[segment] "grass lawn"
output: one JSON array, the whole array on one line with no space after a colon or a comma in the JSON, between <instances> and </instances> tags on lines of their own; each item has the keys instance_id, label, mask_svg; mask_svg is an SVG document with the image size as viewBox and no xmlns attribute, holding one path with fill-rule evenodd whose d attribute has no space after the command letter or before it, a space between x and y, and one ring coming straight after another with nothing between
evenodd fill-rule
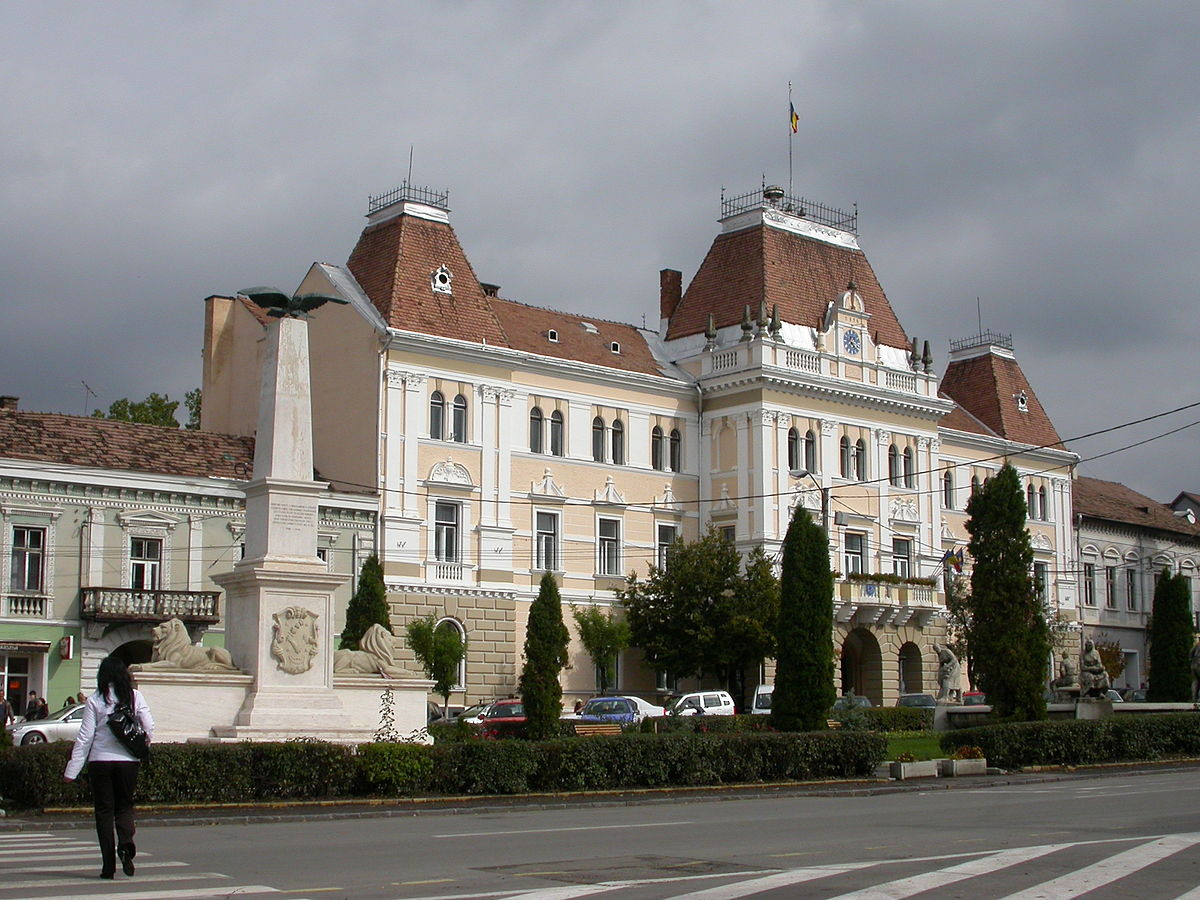
<instances>
[{"instance_id":1,"label":"grass lawn","mask_svg":"<svg viewBox=\"0 0 1200 900\"><path fill-rule=\"evenodd\" d=\"M912 753L916 760L925 760L947 757L947 753L941 749L939 739L940 733L932 731L913 731L909 732L896 732L889 735L886 759L893 760L901 753L906 751Z\"/></svg>"}]
</instances>

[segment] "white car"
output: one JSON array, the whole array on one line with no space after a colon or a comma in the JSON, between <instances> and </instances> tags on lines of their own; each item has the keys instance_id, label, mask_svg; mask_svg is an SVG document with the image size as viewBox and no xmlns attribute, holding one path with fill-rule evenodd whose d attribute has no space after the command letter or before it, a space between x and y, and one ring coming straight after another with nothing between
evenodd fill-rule
<instances>
[{"instance_id":1,"label":"white car","mask_svg":"<svg viewBox=\"0 0 1200 900\"><path fill-rule=\"evenodd\" d=\"M84 709L84 704L78 704L52 713L44 719L22 722L10 727L14 745L26 745L62 741L75 741L81 726Z\"/></svg>"},{"instance_id":2,"label":"white car","mask_svg":"<svg viewBox=\"0 0 1200 900\"><path fill-rule=\"evenodd\" d=\"M638 722L645 718L660 717L666 716L667 712L665 708L651 703L639 697L633 696L624 696L624 699L631 701L637 706L638 712Z\"/></svg>"},{"instance_id":3,"label":"white car","mask_svg":"<svg viewBox=\"0 0 1200 900\"><path fill-rule=\"evenodd\" d=\"M764 715L770 715L773 692L773 685L761 684L756 687L751 710L751 714Z\"/></svg>"},{"instance_id":4,"label":"white car","mask_svg":"<svg viewBox=\"0 0 1200 900\"><path fill-rule=\"evenodd\" d=\"M732 698L726 691L710 690L689 693L682 696L668 710L669 715L735 715L735 706Z\"/></svg>"}]
</instances>

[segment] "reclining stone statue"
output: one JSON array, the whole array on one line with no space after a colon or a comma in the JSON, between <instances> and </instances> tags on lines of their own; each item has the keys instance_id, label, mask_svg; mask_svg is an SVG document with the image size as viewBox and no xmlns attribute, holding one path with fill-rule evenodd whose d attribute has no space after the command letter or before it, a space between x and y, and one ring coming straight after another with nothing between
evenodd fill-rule
<instances>
[{"instance_id":1,"label":"reclining stone statue","mask_svg":"<svg viewBox=\"0 0 1200 900\"><path fill-rule=\"evenodd\" d=\"M368 628L359 642L360 650L338 649L334 654L333 668L334 674L349 675L365 675L380 674L386 677L400 677L406 674L404 668L394 665L394 636L378 622Z\"/></svg>"},{"instance_id":2,"label":"reclining stone statue","mask_svg":"<svg viewBox=\"0 0 1200 900\"><path fill-rule=\"evenodd\" d=\"M194 645L191 641L185 625L179 618L173 618L157 625L151 631L153 641L151 662L130 666L131 671L152 670L173 670L191 672L235 672L239 670L233 664L229 651L220 647L206 647Z\"/></svg>"}]
</instances>

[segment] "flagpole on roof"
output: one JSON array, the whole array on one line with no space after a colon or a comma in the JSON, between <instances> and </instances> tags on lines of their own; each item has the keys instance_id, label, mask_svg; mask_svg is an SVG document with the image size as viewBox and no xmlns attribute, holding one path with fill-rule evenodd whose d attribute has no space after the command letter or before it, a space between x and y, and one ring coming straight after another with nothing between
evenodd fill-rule
<instances>
[{"instance_id":1,"label":"flagpole on roof","mask_svg":"<svg viewBox=\"0 0 1200 900\"><path fill-rule=\"evenodd\" d=\"M789 144L788 148L789 170L788 195L790 199L792 195L793 173L792 151L793 145L792 139L795 132L795 120L794 107L792 104L792 84L790 79L788 83L789 93L789 131L788 140Z\"/></svg>"}]
</instances>

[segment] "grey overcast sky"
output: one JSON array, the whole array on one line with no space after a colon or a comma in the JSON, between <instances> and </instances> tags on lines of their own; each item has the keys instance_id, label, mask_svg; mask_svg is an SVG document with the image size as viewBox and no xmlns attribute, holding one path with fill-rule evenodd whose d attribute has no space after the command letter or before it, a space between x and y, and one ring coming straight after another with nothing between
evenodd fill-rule
<instances>
[{"instance_id":1,"label":"grey overcast sky","mask_svg":"<svg viewBox=\"0 0 1200 900\"><path fill-rule=\"evenodd\" d=\"M678 267L689 281L717 230L720 188L739 193L788 178L788 81L801 122L794 146L794 192L838 207L860 203L860 240L909 335L931 340L940 372L951 340L977 332L977 296L985 328L1012 334L1019 361L1063 437L1071 437L1199 401L1196 238L1200 237L1200 4L1192 2L757 2L268 3L3 3L0 18L7 45L0 59L0 258L3 320L0 393L20 396L23 409L79 413L158 390L178 400L200 381L203 297L265 282L293 289L313 260L344 263L362 227L367 197L402 182L414 147L413 182L449 190L453 223L478 275L514 300L638 323L657 319L658 269ZM1199 487L1199 426L1082 465L1082 473L1119 480L1161 501ZM1200 420L1200 407L1069 446L1086 459Z\"/></svg>"}]
</instances>

